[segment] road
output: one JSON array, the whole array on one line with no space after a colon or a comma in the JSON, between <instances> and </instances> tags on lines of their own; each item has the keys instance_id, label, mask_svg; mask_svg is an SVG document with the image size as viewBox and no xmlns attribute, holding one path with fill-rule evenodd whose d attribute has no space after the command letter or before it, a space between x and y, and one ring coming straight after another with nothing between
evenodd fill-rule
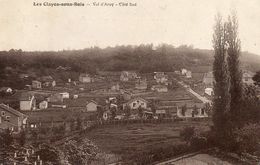
<instances>
[{"instance_id":1,"label":"road","mask_svg":"<svg viewBox=\"0 0 260 165\"><path fill-rule=\"evenodd\" d=\"M189 155L182 157L173 159L163 162L156 164L157 165L232 165L232 164L226 161L224 161L216 157L210 156L212 155L204 154L195 154L197 155L189 156Z\"/></svg>"},{"instance_id":2,"label":"road","mask_svg":"<svg viewBox=\"0 0 260 165\"><path fill-rule=\"evenodd\" d=\"M190 93L196 97L204 103L210 103L211 105L212 101L203 96L202 96L190 88L189 86L182 82L177 80L176 78L175 81L182 86Z\"/></svg>"}]
</instances>

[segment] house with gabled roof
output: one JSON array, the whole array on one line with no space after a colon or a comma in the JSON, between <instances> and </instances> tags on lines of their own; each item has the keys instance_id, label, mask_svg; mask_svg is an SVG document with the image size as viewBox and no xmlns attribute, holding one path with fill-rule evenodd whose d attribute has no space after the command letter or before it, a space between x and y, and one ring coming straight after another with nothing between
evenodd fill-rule
<instances>
[{"instance_id":1,"label":"house with gabled roof","mask_svg":"<svg viewBox=\"0 0 260 165\"><path fill-rule=\"evenodd\" d=\"M149 106L146 105L148 105L148 101L140 97L136 97L136 98L131 99L127 102L123 104L123 109L127 108L126 107L126 106L130 106L128 107L132 110L137 109L140 107L144 109L145 109Z\"/></svg>"},{"instance_id":2,"label":"house with gabled roof","mask_svg":"<svg viewBox=\"0 0 260 165\"><path fill-rule=\"evenodd\" d=\"M35 110L36 108L36 101L35 96L29 93L21 93L21 95L19 99L20 103L20 110L22 111L26 111Z\"/></svg>"},{"instance_id":3,"label":"house with gabled roof","mask_svg":"<svg viewBox=\"0 0 260 165\"><path fill-rule=\"evenodd\" d=\"M7 105L1 103L0 106L0 129L11 129L13 131L18 132L23 128L24 128L27 123L27 120L28 116L12 108Z\"/></svg>"},{"instance_id":4,"label":"house with gabled roof","mask_svg":"<svg viewBox=\"0 0 260 165\"><path fill-rule=\"evenodd\" d=\"M96 101L92 100L89 101L88 100L86 106L87 112L96 112L97 110L98 103Z\"/></svg>"},{"instance_id":5,"label":"house with gabled roof","mask_svg":"<svg viewBox=\"0 0 260 165\"><path fill-rule=\"evenodd\" d=\"M42 87L42 83L41 82L37 80L33 80L32 83L32 88L37 89L41 89Z\"/></svg>"}]
</instances>

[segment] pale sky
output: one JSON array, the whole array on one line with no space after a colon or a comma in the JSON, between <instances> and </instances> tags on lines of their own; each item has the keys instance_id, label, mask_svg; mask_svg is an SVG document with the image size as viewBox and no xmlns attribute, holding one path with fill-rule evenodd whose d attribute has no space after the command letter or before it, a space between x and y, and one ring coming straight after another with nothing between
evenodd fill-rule
<instances>
[{"instance_id":1,"label":"pale sky","mask_svg":"<svg viewBox=\"0 0 260 165\"><path fill-rule=\"evenodd\" d=\"M195 48L212 49L212 37L214 21L214 17L219 11L225 18L231 9L236 9L239 21L239 33L242 44L242 50L260 54L260 0L92 0L34 0L1 0L0 11L0 50L19 49L30 51L37 50L43 51L46 50L81 49L93 46L98 46L102 47L120 45L132 45L152 43L156 45L162 43L170 44L177 46L182 44L193 45ZM48 7L44 6L38 7L33 7L33 2L76 2L89 2L87 3L100 2L137 2L137 7L73 7Z\"/></svg>"}]
</instances>

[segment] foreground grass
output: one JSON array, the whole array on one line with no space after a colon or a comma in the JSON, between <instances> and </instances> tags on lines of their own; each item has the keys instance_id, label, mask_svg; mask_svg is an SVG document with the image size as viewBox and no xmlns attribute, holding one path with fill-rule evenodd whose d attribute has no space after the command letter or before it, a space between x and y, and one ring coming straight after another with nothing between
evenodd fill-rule
<instances>
[{"instance_id":1,"label":"foreground grass","mask_svg":"<svg viewBox=\"0 0 260 165\"><path fill-rule=\"evenodd\" d=\"M105 152L115 154L122 157L128 157L132 155L135 155L139 153L149 152L153 150L156 150L170 147L180 145L185 143L180 138L180 132L184 127L189 126L193 126L199 130L204 131L209 129L209 123L204 121L205 122L193 122L189 121L187 122L166 123L162 124L145 124L113 125L107 126L93 130L85 135L85 137L91 140L97 144L100 149Z\"/></svg>"}]
</instances>

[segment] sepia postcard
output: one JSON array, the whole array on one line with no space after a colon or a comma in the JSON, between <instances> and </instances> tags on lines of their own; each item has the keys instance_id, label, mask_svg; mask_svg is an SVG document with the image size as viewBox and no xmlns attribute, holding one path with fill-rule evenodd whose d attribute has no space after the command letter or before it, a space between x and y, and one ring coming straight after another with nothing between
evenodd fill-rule
<instances>
[{"instance_id":1,"label":"sepia postcard","mask_svg":"<svg viewBox=\"0 0 260 165\"><path fill-rule=\"evenodd\" d=\"M260 165L260 15L260 0L86 0L1 0L0 11L0 165L175 165Z\"/></svg>"}]
</instances>

